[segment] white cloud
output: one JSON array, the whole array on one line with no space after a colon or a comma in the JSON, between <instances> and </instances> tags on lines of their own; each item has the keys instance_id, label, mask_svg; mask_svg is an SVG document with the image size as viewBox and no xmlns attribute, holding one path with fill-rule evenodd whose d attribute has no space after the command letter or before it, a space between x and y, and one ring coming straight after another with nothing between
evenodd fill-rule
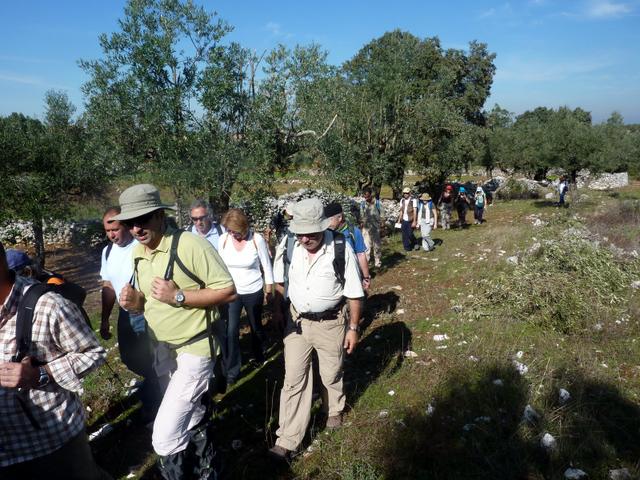
<instances>
[{"instance_id":1,"label":"white cloud","mask_svg":"<svg viewBox=\"0 0 640 480\"><path fill-rule=\"evenodd\" d=\"M272 35L277 36L281 35L281 25L275 22L270 21L265 25L265 29L271 33Z\"/></svg>"},{"instance_id":2,"label":"white cloud","mask_svg":"<svg viewBox=\"0 0 640 480\"><path fill-rule=\"evenodd\" d=\"M589 18L605 18L618 17L632 12L632 7L628 4L597 0L590 3L586 13Z\"/></svg>"},{"instance_id":3,"label":"white cloud","mask_svg":"<svg viewBox=\"0 0 640 480\"><path fill-rule=\"evenodd\" d=\"M538 61L530 61L525 63L521 61L514 61L509 64L502 67L498 66L495 77L496 81L542 82L562 81L572 77L595 72L609 67L615 63L610 59L590 59L588 60L577 60L558 63L553 63Z\"/></svg>"},{"instance_id":4,"label":"white cloud","mask_svg":"<svg viewBox=\"0 0 640 480\"><path fill-rule=\"evenodd\" d=\"M0 81L4 81L6 82L23 84L28 85L34 85L41 86L46 84L41 79L37 77L21 75L0 73Z\"/></svg>"},{"instance_id":5,"label":"white cloud","mask_svg":"<svg viewBox=\"0 0 640 480\"><path fill-rule=\"evenodd\" d=\"M497 13L496 12L495 8L491 8L481 13L480 14L478 17L479 19L483 19L491 17L495 15Z\"/></svg>"}]
</instances>

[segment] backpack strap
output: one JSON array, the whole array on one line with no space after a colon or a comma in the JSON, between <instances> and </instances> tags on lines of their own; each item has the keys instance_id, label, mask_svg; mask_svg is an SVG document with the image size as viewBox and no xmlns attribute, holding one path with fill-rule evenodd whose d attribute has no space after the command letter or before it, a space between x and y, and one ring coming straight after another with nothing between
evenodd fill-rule
<instances>
[{"instance_id":1,"label":"backpack strap","mask_svg":"<svg viewBox=\"0 0 640 480\"><path fill-rule=\"evenodd\" d=\"M332 232L333 237L334 251L334 258L333 262L334 272L338 281L342 287L344 287L345 281L345 259L346 241L345 237L342 233L338 232Z\"/></svg>"},{"instance_id":2,"label":"backpack strap","mask_svg":"<svg viewBox=\"0 0 640 480\"><path fill-rule=\"evenodd\" d=\"M18 307L16 322L16 353L12 358L12 362L20 362L28 354L32 341L32 330L35 307L40 297L52 288L48 285L43 283L38 283L31 286L24 295L21 300Z\"/></svg>"},{"instance_id":3,"label":"backpack strap","mask_svg":"<svg viewBox=\"0 0 640 480\"><path fill-rule=\"evenodd\" d=\"M106 248L105 255L105 260L108 260L110 254L113 247L113 242L110 241Z\"/></svg>"},{"instance_id":4,"label":"backpack strap","mask_svg":"<svg viewBox=\"0 0 640 480\"><path fill-rule=\"evenodd\" d=\"M296 236L289 230L287 230L287 235L285 245L285 249L283 253L284 271L284 280L285 288L288 287L289 273L289 268L291 264L293 254L293 250L296 242Z\"/></svg>"},{"instance_id":5,"label":"backpack strap","mask_svg":"<svg viewBox=\"0 0 640 480\"><path fill-rule=\"evenodd\" d=\"M217 222L215 222L214 225L219 237L223 234L221 225Z\"/></svg>"},{"instance_id":6,"label":"backpack strap","mask_svg":"<svg viewBox=\"0 0 640 480\"><path fill-rule=\"evenodd\" d=\"M185 266L181 259L179 257L177 251L180 237L184 231L180 230L176 230L172 237L169 260L165 271L164 278L166 280L170 280L173 278L174 266L175 264L192 280L198 284L201 289L205 288L205 283Z\"/></svg>"},{"instance_id":7,"label":"backpack strap","mask_svg":"<svg viewBox=\"0 0 640 480\"><path fill-rule=\"evenodd\" d=\"M378 199L375 200L375 205L378 212L378 214L380 214L382 213L382 209L380 200Z\"/></svg>"}]
</instances>

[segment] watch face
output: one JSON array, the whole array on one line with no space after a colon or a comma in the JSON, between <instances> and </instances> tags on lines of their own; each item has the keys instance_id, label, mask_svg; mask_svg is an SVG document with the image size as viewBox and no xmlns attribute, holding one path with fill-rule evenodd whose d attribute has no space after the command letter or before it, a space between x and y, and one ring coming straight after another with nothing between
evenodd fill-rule
<instances>
[{"instance_id":1,"label":"watch face","mask_svg":"<svg viewBox=\"0 0 640 480\"><path fill-rule=\"evenodd\" d=\"M176 302L180 303L184 302L185 298L185 297L184 293L180 292L178 293L177 293L175 298L176 300Z\"/></svg>"}]
</instances>

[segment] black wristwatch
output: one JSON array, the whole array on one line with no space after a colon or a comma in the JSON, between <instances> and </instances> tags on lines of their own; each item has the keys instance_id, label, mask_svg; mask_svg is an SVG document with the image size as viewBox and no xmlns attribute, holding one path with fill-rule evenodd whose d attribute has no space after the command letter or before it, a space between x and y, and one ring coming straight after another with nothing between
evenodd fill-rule
<instances>
[{"instance_id":1,"label":"black wristwatch","mask_svg":"<svg viewBox=\"0 0 640 480\"><path fill-rule=\"evenodd\" d=\"M41 388L49 384L50 382L50 377L45 367L40 365L39 370L39 376L37 385L40 389Z\"/></svg>"},{"instance_id":2,"label":"black wristwatch","mask_svg":"<svg viewBox=\"0 0 640 480\"><path fill-rule=\"evenodd\" d=\"M175 295L174 299L177 307L182 307L185 301L185 296L183 291L179 289Z\"/></svg>"}]
</instances>

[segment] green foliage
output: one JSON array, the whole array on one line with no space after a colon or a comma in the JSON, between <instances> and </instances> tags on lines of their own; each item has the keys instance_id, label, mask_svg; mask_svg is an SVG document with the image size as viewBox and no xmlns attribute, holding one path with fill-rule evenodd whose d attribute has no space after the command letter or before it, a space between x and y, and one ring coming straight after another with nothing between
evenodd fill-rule
<instances>
[{"instance_id":1,"label":"green foliage","mask_svg":"<svg viewBox=\"0 0 640 480\"><path fill-rule=\"evenodd\" d=\"M595 324L607 319L617 319L625 313L627 295L630 283L640 272L638 261L626 262L615 257L611 251L569 233L563 237L545 240L510 271L490 283L482 297L486 299L479 308L495 312L497 307L500 316L526 322L567 334L584 332ZM590 301L586 302L583 297L588 293ZM509 306L505 310L500 306Z\"/></svg>"}]
</instances>

